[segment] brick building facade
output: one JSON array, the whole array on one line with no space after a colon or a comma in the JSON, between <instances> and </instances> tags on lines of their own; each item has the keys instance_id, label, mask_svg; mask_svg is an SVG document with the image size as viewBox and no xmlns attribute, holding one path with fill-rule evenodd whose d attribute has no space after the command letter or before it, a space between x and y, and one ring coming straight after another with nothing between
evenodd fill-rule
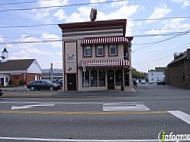
<instances>
[{"instance_id":1,"label":"brick building facade","mask_svg":"<svg viewBox=\"0 0 190 142\"><path fill-rule=\"evenodd\" d=\"M185 88L190 89L190 49L186 49L188 50L183 53L177 54L174 55L174 60L170 63L168 65L166 71L166 84L176 86L181 88Z\"/></svg>"}]
</instances>

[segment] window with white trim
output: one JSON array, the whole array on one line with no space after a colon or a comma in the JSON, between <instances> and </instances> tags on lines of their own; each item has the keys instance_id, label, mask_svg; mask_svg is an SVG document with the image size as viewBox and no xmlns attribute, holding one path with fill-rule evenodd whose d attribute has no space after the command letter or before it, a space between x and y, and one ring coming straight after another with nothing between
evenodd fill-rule
<instances>
[{"instance_id":1,"label":"window with white trim","mask_svg":"<svg viewBox=\"0 0 190 142\"><path fill-rule=\"evenodd\" d=\"M117 53L116 44L110 44L109 47L109 55L112 56L117 55Z\"/></svg>"},{"instance_id":2,"label":"window with white trim","mask_svg":"<svg viewBox=\"0 0 190 142\"><path fill-rule=\"evenodd\" d=\"M85 45L84 48L84 56L88 57L92 56L91 53L91 46L89 45Z\"/></svg>"},{"instance_id":3,"label":"window with white trim","mask_svg":"<svg viewBox=\"0 0 190 142\"><path fill-rule=\"evenodd\" d=\"M103 44L99 44L98 46L97 44L96 51L96 55L99 56L103 56L104 54L103 48Z\"/></svg>"}]
</instances>

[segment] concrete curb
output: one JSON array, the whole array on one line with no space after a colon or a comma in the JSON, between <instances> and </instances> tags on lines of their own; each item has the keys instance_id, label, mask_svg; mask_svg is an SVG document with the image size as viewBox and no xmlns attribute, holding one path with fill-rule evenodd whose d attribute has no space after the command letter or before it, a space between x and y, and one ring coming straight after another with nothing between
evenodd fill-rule
<instances>
[{"instance_id":1,"label":"concrete curb","mask_svg":"<svg viewBox=\"0 0 190 142\"><path fill-rule=\"evenodd\" d=\"M1 98L82 98L105 97L129 97L134 96L133 93L136 92L134 88L130 87L130 88L124 91L116 90L101 91L97 91L79 92L63 92L62 90L54 91L31 91L27 89L28 90L12 90L14 89L8 90L3 90L3 96L0 97Z\"/></svg>"}]
</instances>

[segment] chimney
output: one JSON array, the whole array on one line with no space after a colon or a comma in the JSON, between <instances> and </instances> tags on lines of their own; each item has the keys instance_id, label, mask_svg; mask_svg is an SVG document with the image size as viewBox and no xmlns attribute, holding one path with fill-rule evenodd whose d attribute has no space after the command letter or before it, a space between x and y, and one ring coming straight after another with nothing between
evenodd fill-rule
<instances>
[{"instance_id":1,"label":"chimney","mask_svg":"<svg viewBox=\"0 0 190 142\"><path fill-rule=\"evenodd\" d=\"M1 62L6 62L8 59L8 52L6 48L4 48L4 50L2 52L2 58Z\"/></svg>"},{"instance_id":2,"label":"chimney","mask_svg":"<svg viewBox=\"0 0 190 142\"><path fill-rule=\"evenodd\" d=\"M190 56L190 48L188 49L187 50L187 56Z\"/></svg>"},{"instance_id":3,"label":"chimney","mask_svg":"<svg viewBox=\"0 0 190 142\"><path fill-rule=\"evenodd\" d=\"M174 60L175 60L179 57L179 53L175 52L174 55Z\"/></svg>"}]
</instances>

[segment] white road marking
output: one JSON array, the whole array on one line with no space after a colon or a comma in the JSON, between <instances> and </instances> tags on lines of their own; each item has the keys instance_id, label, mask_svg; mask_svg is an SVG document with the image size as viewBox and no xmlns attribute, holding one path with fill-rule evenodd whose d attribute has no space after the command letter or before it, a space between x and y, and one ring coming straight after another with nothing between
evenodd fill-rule
<instances>
[{"instance_id":1,"label":"white road marking","mask_svg":"<svg viewBox=\"0 0 190 142\"><path fill-rule=\"evenodd\" d=\"M177 110L179 111L168 111L169 113L178 118L189 124L190 124L190 115L181 111Z\"/></svg>"},{"instance_id":2,"label":"white road marking","mask_svg":"<svg viewBox=\"0 0 190 142\"><path fill-rule=\"evenodd\" d=\"M56 139L40 138L34 138L18 137L0 137L1 140L10 140L25 141L39 141L54 142L158 142L158 139L145 139L139 140L141 139L137 140L139 139L124 139L110 140L106 140L90 139Z\"/></svg>"},{"instance_id":3,"label":"white road marking","mask_svg":"<svg viewBox=\"0 0 190 142\"><path fill-rule=\"evenodd\" d=\"M84 105L87 104L100 104L98 105L107 104L115 104L115 101L114 103L100 102L45 102L47 101L41 102L43 101L39 102L28 102L14 101L11 101L7 102L0 102L0 104L31 104L42 103L46 103L59 104L68 105L72 104L70 105L75 104L83 105L84 103ZM132 104L136 103L137 104L142 102L117 102L120 104L124 104L122 103L127 104Z\"/></svg>"},{"instance_id":4,"label":"white road marking","mask_svg":"<svg viewBox=\"0 0 190 142\"><path fill-rule=\"evenodd\" d=\"M13 106L12 105L11 110L26 109L27 109L35 107L44 107L51 106L55 106L55 104L49 103L44 103L42 104L43 103L39 104L30 105L18 106Z\"/></svg>"},{"instance_id":5,"label":"white road marking","mask_svg":"<svg viewBox=\"0 0 190 142\"><path fill-rule=\"evenodd\" d=\"M128 103L112 103L108 104L110 103L103 104L103 106L102 110L105 111L149 111L150 109L142 103L132 102Z\"/></svg>"}]
</instances>

